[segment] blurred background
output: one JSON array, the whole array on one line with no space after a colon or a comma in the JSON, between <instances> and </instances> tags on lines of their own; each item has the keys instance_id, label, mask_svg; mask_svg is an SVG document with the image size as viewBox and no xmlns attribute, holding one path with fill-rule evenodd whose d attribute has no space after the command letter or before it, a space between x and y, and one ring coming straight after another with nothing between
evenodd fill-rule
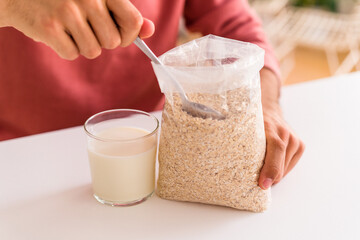
<instances>
[{"instance_id":1,"label":"blurred background","mask_svg":"<svg viewBox=\"0 0 360 240\"><path fill-rule=\"evenodd\" d=\"M354 71L360 70L360 0L249 0L250 4L263 21L263 26L279 60L282 72L284 84L286 85L347 73ZM200 36L198 33L189 33L181 26L179 37L179 44L189 41Z\"/></svg>"}]
</instances>

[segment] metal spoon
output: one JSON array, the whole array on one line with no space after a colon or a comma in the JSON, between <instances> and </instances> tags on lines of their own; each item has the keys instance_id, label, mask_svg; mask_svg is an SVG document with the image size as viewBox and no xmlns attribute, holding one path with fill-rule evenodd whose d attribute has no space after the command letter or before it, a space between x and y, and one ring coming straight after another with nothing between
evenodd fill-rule
<instances>
[{"instance_id":1,"label":"metal spoon","mask_svg":"<svg viewBox=\"0 0 360 240\"><path fill-rule=\"evenodd\" d=\"M199 117L204 119L209 118L221 120L226 118L221 114L221 113L205 105L198 103L190 101L184 91L184 90L177 80L169 73L165 67L163 67L164 72L167 73L167 74L169 78L172 82L174 86L178 91L180 95L182 103L182 109L189 114L194 117ZM164 66L164 65L156 56L145 43L143 40L138 37L137 37L135 41L134 42L136 46L142 50L145 55L150 58L153 62L162 66Z\"/></svg>"}]
</instances>

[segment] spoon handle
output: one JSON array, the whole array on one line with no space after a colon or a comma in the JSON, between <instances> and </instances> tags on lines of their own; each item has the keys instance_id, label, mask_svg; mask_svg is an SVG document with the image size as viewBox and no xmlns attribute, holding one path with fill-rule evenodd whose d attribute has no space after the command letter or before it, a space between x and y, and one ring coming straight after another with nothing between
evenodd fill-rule
<instances>
[{"instance_id":1,"label":"spoon handle","mask_svg":"<svg viewBox=\"0 0 360 240\"><path fill-rule=\"evenodd\" d=\"M137 37L134 42L135 45L142 50L143 53L155 63L158 64L163 65L163 64L151 50L141 38Z\"/></svg>"},{"instance_id":2,"label":"spoon handle","mask_svg":"<svg viewBox=\"0 0 360 240\"><path fill-rule=\"evenodd\" d=\"M137 37L134 42L134 43L138 48L142 50L143 53L155 63L160 65L163 66L165 65L156 57L156 56L141 38ZM187 101L188 99L183 88L182 87L179 83L165 67L162 67L163 71L164 70L171 80L175 87L179 92L180 96L182 99Z\"/></svg>"}]
</instances>

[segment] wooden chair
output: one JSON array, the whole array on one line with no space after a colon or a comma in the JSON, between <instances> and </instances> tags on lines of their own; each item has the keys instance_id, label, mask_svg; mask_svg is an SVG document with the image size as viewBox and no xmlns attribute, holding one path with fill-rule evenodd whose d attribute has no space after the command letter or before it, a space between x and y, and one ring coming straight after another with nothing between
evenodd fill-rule
<instances>
[{"instance_id":1,"label":"wooden chair","mask_svg":"<svg viewBox=\"0 0 360 240\"><path fill-rule=\"evenodd\" d=\"M274 47L278 58L282 60L288 57L297 46L301 46L323 50L326 54L328 64L331 74L335 75L349 72L355 67L360 71L360 53L359 49L360 31L360 16L359 5L357 5L350 14L339 13L335 13L319 9L311 8L292 7L287 4L287 0L259 0L252 1L252 5L264 21L264 28ZM338 55L340 53L346 53L345 59L340 61ZM273 7L281 5L281 9ZM278 5L273 3L278 1Z\"/></svg>"}]
</instances>

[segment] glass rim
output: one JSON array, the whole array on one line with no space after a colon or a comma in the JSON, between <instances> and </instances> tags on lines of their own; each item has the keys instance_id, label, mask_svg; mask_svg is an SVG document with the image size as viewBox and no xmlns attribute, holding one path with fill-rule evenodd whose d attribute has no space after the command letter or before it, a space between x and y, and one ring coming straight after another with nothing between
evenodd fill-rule
<instances>
[{"instance_id":1,"label":"glass rim","mask_svg":"<svg viewBox=\"0 0 360 240\"><path fill-rule=\"evenodd\" d=\"M158 131L159 127L159 120L153 115L147 112L139 110L133 109L113 109L109 110L106 110L95 114L88 118L85 122L83 126L85 131L88 136L97 140L104 142L132 142L147 138L152 136ZM156 126L154 130L147 134L143 136L129 139L113 139L100 137L95 135L88 130L87 127L90 123L89 122L99 116L107 113L122 112L127 112L125 111L130 112L139 113L145 115L146 115L151 118L156 122Z\"/></svg>"}]
</instances>

